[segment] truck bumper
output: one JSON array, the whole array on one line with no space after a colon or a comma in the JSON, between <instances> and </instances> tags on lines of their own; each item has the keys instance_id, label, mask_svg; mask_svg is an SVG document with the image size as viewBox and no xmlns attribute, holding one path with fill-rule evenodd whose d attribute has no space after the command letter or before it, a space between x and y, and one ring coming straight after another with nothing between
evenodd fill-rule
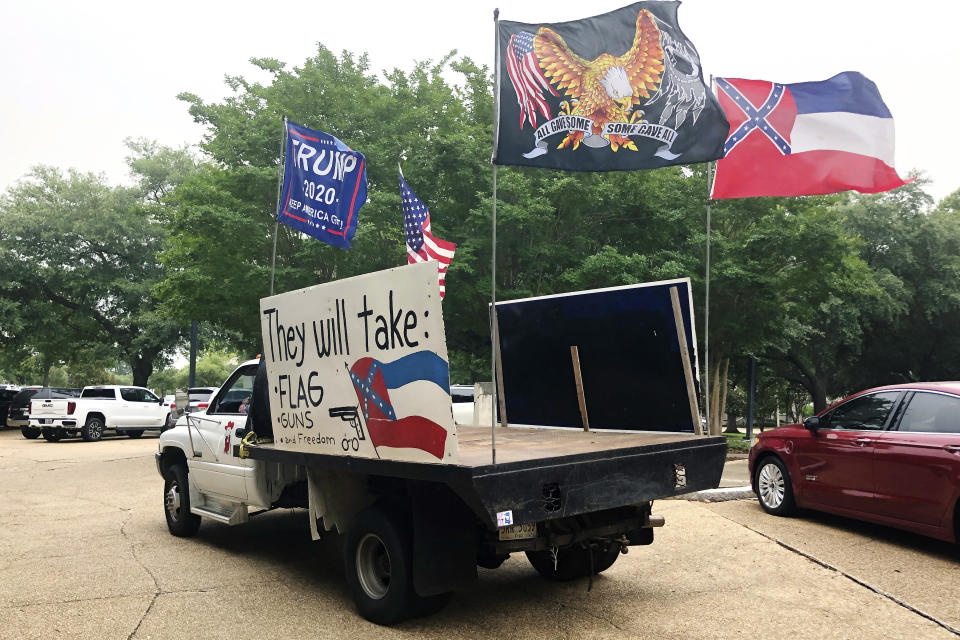
<instances>
[{"instance_id":1,"label":"truck bumper","mask_svg":"<svg viewBox=\"0 0 960 640\"><path fill-rule=\"evenodd\" d=\"M155 452L155 462L157 469L158 473L163 476L161 461L161 452Z\"/></svg>"}]
</instances>

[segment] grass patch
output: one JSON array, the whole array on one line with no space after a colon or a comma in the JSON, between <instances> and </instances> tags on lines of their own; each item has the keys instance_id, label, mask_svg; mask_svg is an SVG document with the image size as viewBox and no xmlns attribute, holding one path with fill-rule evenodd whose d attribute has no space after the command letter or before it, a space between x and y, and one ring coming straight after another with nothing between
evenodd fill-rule
<instances>
[{"instance_id":1,"label":"grass patch","mask_svg":"<svg viewBox=\"0 0 960 640\"><path fill-rule=\"evenodd\" d=\"M728 451L748 453L753 442L745 440L743 434L731 434L726 436L728 448Z\"/></svg>"}]
</instances>

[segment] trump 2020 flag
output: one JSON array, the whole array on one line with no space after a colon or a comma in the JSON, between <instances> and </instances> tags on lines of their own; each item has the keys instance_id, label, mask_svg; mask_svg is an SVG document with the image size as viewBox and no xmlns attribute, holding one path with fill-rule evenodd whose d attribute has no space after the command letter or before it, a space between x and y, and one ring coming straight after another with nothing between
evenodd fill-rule
<instances>
[{"instance_id":1,"label":"trump 2020 flag","mask_svg":"<svg viewBox=\"0 0 960 640\"><path fill-rule=\"evenodd\" d=\"M438 280L441 300L445 295L445 277L455 252L456 244L438 238L432 234L429 209L411 189L405 180L401 171L399 171L399 183L401 194L408 264L430 261L436 261L438 270Z\"/></svg>"},{"instance_id":2,"label":"trump 2020 flag","mask_svg":"<svg viewBox=\"0 0 960 640\"><path fill-rule=\"evenodd\" d=\"M324 132L307 128L286 120L287 138L284 174L278 220L291 227L336 247L349 249L357 227L358 212L367 199L365 158L362 154L351 149L337 138Z\"/></svg>"},{"instance_id":3,"label":"trump 2020 flag","mask_svg":"<svg viewBox=\"0 0 960 640\"><path fill-rule=\"evenodd\" d=\"M443 459L447 435L446 429L429 417L422 414L424 408L432 405L449 406L449 374L447 362L433 351L423 350L409 354L391 362L385 362L369 357L360 358L349 368L349 375L354 386L372 444L376 447L409 448L422 450L439 459Z\"/></svg>"},{"instance_id":4,"label":"trump 2020 flag","mask_svg":"<svg viewBox=\"0 0 960 640\"><path fill-rule=\"evenodd\" d=\"M552 24L532 24L498 21L498 126L493 161L498 164L585 171L652 169L670 165L703 162L721 157L728 125L717 102L703 82L699 54L691 41L682 32L677 21L678 2L639 2L612 12L583 20Z\"/></svg>"},{"instance_id":5,"label":"trump 2020 flag","mask_svg":"<svg viewBox=\"0 0 960 640\"><path fill-rule=\"evenodd\" d=\"M894 169L894 122L874 83L858 72L843 72L825 81L782 84L767 81L726 78L717 78L718 97L730 123L724 158L718 161L711 197L715 199L762 196L790 196L824 194L850 190L866 193L883 192L906 184Z\"/></svg>"}]
</instances>

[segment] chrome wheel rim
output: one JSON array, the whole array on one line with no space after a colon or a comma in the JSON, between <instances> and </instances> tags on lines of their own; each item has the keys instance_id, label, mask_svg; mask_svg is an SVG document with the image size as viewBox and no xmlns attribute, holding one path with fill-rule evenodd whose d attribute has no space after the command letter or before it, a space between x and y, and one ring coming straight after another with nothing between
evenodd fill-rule
<instances>
[{"instance_id":1,"label":"chrome wheel rim","mask_svg":"<svg viewBox=\"0 0 960 640\"><path fill-rule=\"evenodd\" d=\"M94 439L98 439L102 434L103 429L102 424L98 421L94 421L90 424L89 433Z\"/></svg>"},{"instance_id":2,"label":"chrome wheel rim","mask_svg":"<svg viewBox=\"0 0 960 640\"><path fill-rule=\"evenodd\" d=\"M391 574L391 563L389 554L384 543L377 534L367 533L359 542L356 553L356 563L358 578L361 587L367 596L372 599L378 600L384 597L389 589Z\"/></svg>"},{"instance_id":3,"label":"chrome wheel rim","mask_svg":"<svg viewBox=\"0 0 960 640\"><path fill-rule=\"evenodd\" d=\"M767 507L775 509L782 505L785 494L785 479L779 467L775 464L771 463L767 463L761 469L758 478L758 486L760 498Z\"/></svg>"},{"instance_id":4,"label":"chrome wheel rim","mask_svg":"<svg viewBox=\"0 0 960 640\"><path fill-rule=\"evenodd\" d=\"M177 482L173 482L166 492L164 501L166 509L171 519L174 521L178 520L181 502L180 497L179 486Z\"/></svg>"}]
</instances>

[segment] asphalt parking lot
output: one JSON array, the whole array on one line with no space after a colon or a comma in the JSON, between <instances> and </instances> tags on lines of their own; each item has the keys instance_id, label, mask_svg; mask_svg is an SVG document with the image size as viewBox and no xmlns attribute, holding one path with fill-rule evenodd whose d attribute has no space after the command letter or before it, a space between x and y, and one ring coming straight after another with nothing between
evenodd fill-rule
<instances>
[{"instance_id":1,"label":"asphalt parking lot","mask_svg":"<svg viewBox=\"0 0 960 640\"><path fill-rule=\"evenodd\" d=\"M586 581L554 585L541 580L522 556L510 558L499 571L480 570L480 579L471 589L458 593L441 613L387 629L376 627L355 615L345 586L337 537L311 543L304 512L275 511L234 529L205 521L197 538L184 541L168 535L162 511L162 485L152 458L158 440L149 434L139 440L109 437L100 442L24 440L16 430L3 430L0 441L0 638L641 638L956 638L960 633L960 554L952 545L877 526L815 513L792 519L768 517L752 499L710 503L675 500L658 502L653 511L667 518L651 547L634 547L587 589Z\"/></svg>"}]
</instances>

